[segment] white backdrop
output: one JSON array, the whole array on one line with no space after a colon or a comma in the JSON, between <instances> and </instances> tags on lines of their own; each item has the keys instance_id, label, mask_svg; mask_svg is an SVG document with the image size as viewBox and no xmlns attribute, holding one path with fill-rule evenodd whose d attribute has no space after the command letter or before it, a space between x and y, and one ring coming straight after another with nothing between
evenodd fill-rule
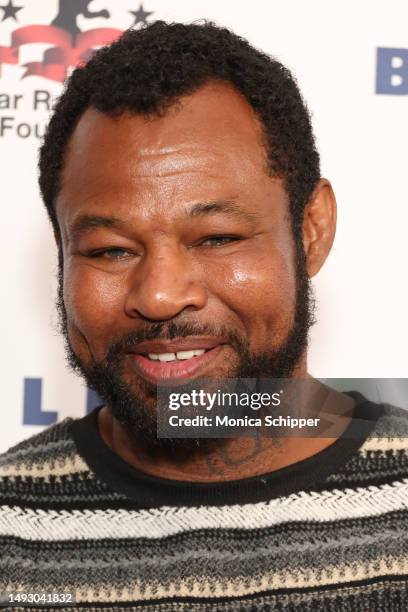
<instances>
[{"instance_id":1,"label":"white backdrop","mask_svg":"<svg viewBox=\"0 0 408 612\"><path fill-rule=\"evenodd\" d=\"M67 16L68 5L87 5L90 12L109 9L109 18L78 15L76 25L83 32L103 28L126 29L137 19L189 21L205 18L229 27L269 54L275 55L293 71L311 110L321 156L323 174L332 181L339 205L338 230L332 254L314 282L319 305L318 323L313 330L310 354L310 372L317 377L408 378L407 274L408 248L407 156L408 124L408 4L402 0L384 2L362 1L288 0L277 2L270 0L144 0L94 0L88 3L75 0L12 0L12 5L20 10L1 9L9 0L0 0L0 140L2 227L0 246L2 267L1 298L1 319L2 323L0 451L58 418L84 415L86 408L86 389L65 367L63 344L56 331L55 299L56 250L37 187L37 148L48 114L44 104L33 101L60 94L61 82L40 75L46 68L46 51L61 44L50 40L50 25L62 8ZM408 385L402 381L385 384L386 392L407 406ZM14 109L15 95L21 95Z\"/></svg>"}]
</instances>

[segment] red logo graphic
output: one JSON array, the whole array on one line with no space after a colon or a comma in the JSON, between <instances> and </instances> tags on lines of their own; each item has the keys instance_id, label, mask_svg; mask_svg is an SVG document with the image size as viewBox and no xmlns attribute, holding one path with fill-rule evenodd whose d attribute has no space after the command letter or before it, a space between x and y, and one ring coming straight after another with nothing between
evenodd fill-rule
<instances>
[{"instance_id":1,"label":"red logo graphic","mask_svg":"<svg viewBox=\"0 0 408 612\"><path fill-rule=\"evenodd\" d=\"M0 75L2 64L22 65L26 70L22 78L34 75L61 82L67 77L68 69L88 60L97 47L112 43L123 31L112 27L96 28L81 32L77 25L76 20L79 15L89 18L102 17L107 19L111 16L107 10L92 12L87 8L92 0L60 0L58 14L50 25L31 25L20 27L11 33L11 46L0 46ZM41 61L36 61L20 64L19 59L21 45L28 45L33 43L43 43L55 45L45 51ZM3 22L10 17L17 21L16 14L25 7L13 6L12 0L8 0L8 4L0 7L3 11ZM142 3L137 11L128 11L135 16L134 26L140 23L147 24L147 18L153 13L144 10Z\"/></svg>"}]
</instances>

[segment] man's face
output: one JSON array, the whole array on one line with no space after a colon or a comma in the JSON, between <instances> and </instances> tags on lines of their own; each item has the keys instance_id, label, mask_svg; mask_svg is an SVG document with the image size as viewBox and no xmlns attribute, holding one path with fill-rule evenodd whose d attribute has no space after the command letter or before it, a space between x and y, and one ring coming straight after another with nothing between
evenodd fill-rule
<instances>
[{"instance_id":1,"label":"man's face","mask_svg":"<svg viewBox=\"0 0 408 612\"><path fill-rule=\"evenodd\" d=\"M309 321L308 279L291 230L288 198L281 179L269 176L262 131L254 112L242 96L227 84L208 84L181 100L160 118L124 113L114 119L89 108L81 118L67 148L61 191L55 204L62 238L63 266L60 305L71 364L82 372L88 382L105 399L116 417L130 427L143 430L143 422L154 409L154 390L164 380L175 385L180 378L224 378L240 376L291 376L303 360Z\"/></svg>"}]
</instances>

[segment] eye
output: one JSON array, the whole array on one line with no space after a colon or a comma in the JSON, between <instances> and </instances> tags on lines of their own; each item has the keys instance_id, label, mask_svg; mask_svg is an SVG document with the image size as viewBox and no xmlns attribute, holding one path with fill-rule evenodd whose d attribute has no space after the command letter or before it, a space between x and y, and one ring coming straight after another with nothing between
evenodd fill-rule
<instances>
[{"instance_id":1,"label":"eye","mask_svg":"<svg viewBox=\"0 0 408 612\"><path fill-rule=\"evenodd\" d=\"M112 247L113 248L100 249L89 253L88 256L92 258L103 258L111 260L119 260L124 259L131 256L131 253L125 249Z\"/></svg>"},{"instance_id":2,"label":"eye","mask_svg":"<svg viewBox=\"0 0 408 612\"><path fill-rule=\"evenodd\" d=\"M212 236L205 238L201 243L200 241L200 246L213 246L217 247L219 246L223 246L232 242L236 241L240 239L238 236L225 236L219 235L221 236Z\"/></svg>"}]
</instances>

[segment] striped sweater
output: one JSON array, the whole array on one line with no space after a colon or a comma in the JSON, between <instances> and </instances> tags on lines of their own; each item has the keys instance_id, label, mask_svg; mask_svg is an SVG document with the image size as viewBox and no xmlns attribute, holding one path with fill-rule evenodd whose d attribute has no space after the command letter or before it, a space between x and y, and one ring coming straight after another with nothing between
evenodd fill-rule
<instances>
[{"instance_id":1,"label":"striped sweater","mask_svg":"<svg viewBox=\"0 0 408 612\"><path fill-rule=\"evenodd\" d=\"M50 593L74 591L76 603L71 607L48 604L31 610L147 610L151 612L200 611L371 612L408 611L408 412L397 408L373 404L354 394L358 401L356 416L368 423L364 440L353 435L353 421L346 433L327 449L297 464L263 476L219 484L182 483L149 476L130 467L103 443L97 428L97 410L81 419L66 419L14 447L0 457L0 592Z\"/></svg>"}]
</instances>

